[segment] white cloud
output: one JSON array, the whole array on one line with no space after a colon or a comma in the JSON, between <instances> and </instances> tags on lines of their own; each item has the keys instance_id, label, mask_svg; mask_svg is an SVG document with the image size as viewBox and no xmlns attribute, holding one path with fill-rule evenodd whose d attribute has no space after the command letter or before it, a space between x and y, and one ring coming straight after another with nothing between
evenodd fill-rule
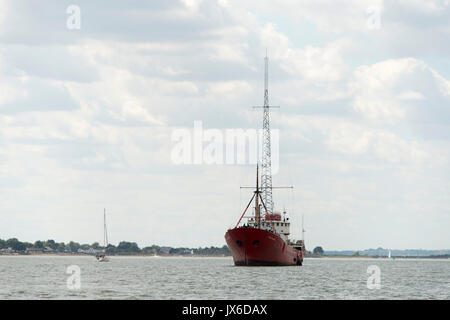
<instances>
[{"instance_id":1,"label":"white cloud","mask_svg":"<svg viewBox=\"0 0 450 320\"><path fill-rule=\"evenodd\" d=\"M449 8L450 3L446 0L433 0L429 1L411 0L400 0L396 1L402 6L410 8L410 10L423 14L439 15Z\"/></svg>"},{"instance_id":2,"label":"white cloud","mask_svg":"<svg viewBox=\"0 0 450 320\"><path fill-rule=\"evenodd\" d=\"M383 10L383 0L358 0L344 1L322 0L318 1L310 0L303 1L287 0L282 0L275 3L269 2L245 1L244 4L262 7L265 11L278 13L295 21L307 20L312 22L321 30L326 32L339 33L350 31L364 32L366 29L366 23L368 16L366 12L369 7L376 6Z\"/></svg>"},{"instance_id":3,"label":"white cloud","mask_svg":"<svg viewBox=\"0 0 450 320\"><path fill-rule=\"evenodd\" d=\"M247 82L243 81L230 81L226 82L210 83L207 95L208 94L212 99L224 99L235 98L251 92L252 88Z\"/></svg>"},{"instance_id":4,"label":"white cloud","mask_svg":"<svg viewBox=\"0 0 450 320\"><path fill-rule=\"evenodd\" d=\"M294 75L303 77L312 82L334 82L342 79L347 70L347 66L344 60L343 55L346 49L353 45L349 39L341 39L329 44L325 47L306 46L303 50L295 48L287 37L282 33L276 30L275 25L268 23L262 30L262 41L270 49L270 59L279 63L286 72Z\"/></svg>"},{"instance_id":5,"label":"white cloud","mask_svg":"<svg viewBox=\"0 0 450 320\"><path fill-rule=\"evenodd\" d=\"M445 106L449 101L448 96L449 81L439 75L422 61L412 58L399 59L383 61L369 66L361 66L355 71L353 80L350 85L354 97L353 107L365 117L375 120L379 120L394 123L407 118L416 121L425 121L437 114L450 114L450 110Z\"/></svg>"}]
</instances>

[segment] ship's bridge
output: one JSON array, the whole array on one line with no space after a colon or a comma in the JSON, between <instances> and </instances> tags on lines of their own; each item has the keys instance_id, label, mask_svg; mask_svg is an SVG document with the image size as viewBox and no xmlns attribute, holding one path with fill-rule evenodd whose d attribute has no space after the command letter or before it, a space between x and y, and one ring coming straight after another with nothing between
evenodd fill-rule
<instances>
[{"instance_id":1,"label":"ship's bridge","mask_svg":"<svg viewBox=\"0 0 450 320\"><path fill-rule=\"evenodd\" d=\"M283 212L283 217L280 212L274 212L271 214L266 214L262 217L261 221L260 228L265 230L272 231L279 235L284 241L288 242L290 233L290 222L288 217L286 217L286 212ZM254 217L248 218L248 226L252 227L256 227L256 222ZM272 226L273 223L273 228Z\"/></svg>"},{"instance_id":2,"label":"ship's bridge","mask_svg":"<svg viewBox=\"0 0 450 320\"><path fill-rule=\"evenodd\" d=\"M288 217L286 217L286 212L283 212L283 217L280 212L274 212L271 214L266 214L261 221L261 228L266 230L270 230L275 229L273 231L279 235L283 240L288 241L290 233L290 222ZM271 227L273 223L273 228Z\"/></svg>"}]
</instances>

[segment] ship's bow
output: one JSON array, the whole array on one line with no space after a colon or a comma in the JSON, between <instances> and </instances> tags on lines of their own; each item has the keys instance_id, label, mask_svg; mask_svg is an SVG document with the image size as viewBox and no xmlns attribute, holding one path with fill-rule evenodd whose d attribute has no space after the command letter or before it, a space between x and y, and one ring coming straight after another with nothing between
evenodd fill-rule
<instances>
[{"instance_id":1,"label":"ship's bow","mask_svg":"<svg viewBox=\"0 0 450 320\"><path fill-rule=\"evenodd\" d=\"M225 235L225 239L228 246L232 255L235 265L245 265L247 260L246 243L247 236L242 228L237 228L233 229L229 229Z\"/></svg>"}]
</instances>

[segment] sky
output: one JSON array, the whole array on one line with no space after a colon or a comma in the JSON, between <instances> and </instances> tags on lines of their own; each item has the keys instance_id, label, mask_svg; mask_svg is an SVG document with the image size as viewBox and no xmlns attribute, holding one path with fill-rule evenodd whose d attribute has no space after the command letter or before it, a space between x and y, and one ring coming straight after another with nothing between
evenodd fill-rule
<instances>
[{"instance_id":1,"label":"sky","mask_svg":"<svg viewBox=\"0 0 450 320\"><path fill-rule=\"evenodd\" d=\"M262 111L251 107L263 104L264 78L264 58L267 49L269 60L269 102L281 108L271 110L271 127L279 132L279 170L273 176L274 186L295 186L291 189L275 189L273 196L276 210L286 209L292 220L292 237L299 239L303 214L307 250L320 245L326 250L354 250L379 247L398 249L449 249L450 241L450 1L446 0L320 0L240 1L229 0L103 1L0 1L0 239L73 241L90 243L103 241L103 211L106 207L109 241L115 245L124 240L137 242L141 247L151 245L198 247L225 245L224 233L237 222L253 191L239 188L255 184L255 164L179 163L173 160L174 132L193 132L195 122L211 132L225 133L227 129L261 129Z\"/></svg>"}]
</instances>

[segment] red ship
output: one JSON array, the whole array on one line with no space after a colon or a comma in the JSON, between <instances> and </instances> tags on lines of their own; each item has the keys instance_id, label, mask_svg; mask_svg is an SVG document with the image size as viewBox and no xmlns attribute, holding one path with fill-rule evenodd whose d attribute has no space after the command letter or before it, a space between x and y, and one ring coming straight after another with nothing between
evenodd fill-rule
<instances>
[{"instance_id":1,"label":"red ship","mask_svg":"<svg viewBox=\"0 0 450 320\"><path fill-rule=\"evenodd\" d=\"M257 185L254 194L246 208L242 214L235 228L228 230L225 235L226 242L232 254L234 262L236 266L281 266L302 265L305 254L304 240L299 240L293 243L289 240L290 228L289 218L284 217L283 220L279 213L270 214L267 209L261 195L261 190L258 184L258 176L257 179ZM247 224L239 225L254 198L255 200L255 215L248 218ZM264 217L261 217L261 206L259 203L260 200L265 211Z\"/></svg>"},{"instance_id":2,"label":"red ship","mask_svg":"<svg viewBox=\"0 0 450 320\"><path fill-rule=\"evenodd\" d=\"M271 165L270 135L269 118L268 87L268 59L266 55L265 62L265 81L263 126L262 165L262 171L261 175L262 185L259 187L259 167L257 164L256 190L236 225L233 229L229 229L224 236L233 257L234 262L236 266L279 266L302 265L305 254L305 249L304 240L299 240L294 243L289 240L290 230L290 223L285 211L282 218L280 214L273 211ZM254 215L247 217L247 223L243 225L239 226L254 198L255 202ZM264 215L261 214L263 208Z\"/></svg>"}]
</instances>

